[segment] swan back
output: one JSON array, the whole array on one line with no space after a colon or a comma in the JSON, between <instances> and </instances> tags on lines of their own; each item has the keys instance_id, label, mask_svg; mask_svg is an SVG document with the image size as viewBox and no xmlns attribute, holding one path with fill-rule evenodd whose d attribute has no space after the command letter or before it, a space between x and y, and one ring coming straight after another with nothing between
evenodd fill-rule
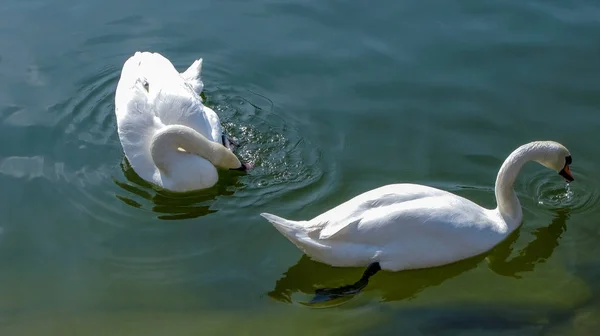
<instances>
[{"instance_id":1,"label":"swan back","mask_svg":"<svg viewBox=\"0 0 600 336\"><path fill-rule=\"evenodd\" d=\"M209 108L203 105L201 97L193 90L193 85L186 81L182 75L177 71L169 60L157 53L137 52L125 62L117 91L131 89L139 81L142 85L141 97L145 97L152 109L147 111L160 119L161 123L165 125L184 125L192 128L211 140L217 142L221 142L222 129L217 115ZM193 77L188 74L187 77Z\"/></svg>"}]
</instances>

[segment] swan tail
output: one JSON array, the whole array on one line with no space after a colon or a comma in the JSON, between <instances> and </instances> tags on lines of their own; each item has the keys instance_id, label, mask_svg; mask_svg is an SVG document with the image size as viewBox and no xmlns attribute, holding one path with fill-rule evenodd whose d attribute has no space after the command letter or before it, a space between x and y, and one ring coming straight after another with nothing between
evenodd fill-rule
<instances>
[{"instance_id":1,"label":"swan tail","mask_svg":"<svg viewBox=\"0 0 600 336\"><path fill-rule=\"evenodd\" d=\"M261 213L261 216L268 220L277 230L299 249L306 254L311 255L319 249L325 247L314 240L308 235L310 230L306 225L308 221L293 221L268 213Z\"/></svg>"},{"instance_id":2,"label":"swan tail","mask_svg":"<svg viewBox=\"0 0 600 336\"><path fill-rule=\"evenodd\" d=\"M181 72L181 77L188 83L192 86L193 90L199 95L203 90L203 83L201 79L201 74L203 58L200 58L190 65L188 69L182 73Z\"/></svg>"},{"instance_id":3,"label":"swan tail","mask_svg":"<svg viewBox=\"0 0 600 336\"><path fill-rule=\"evenodd\" d=\"M324 253L327 254L331 250L330 246L324 244L310 235L316 229L309 225L309 221L294 221L285 219L278 216L267 213L261 213L261 215L269 221L279 232L304 253L313 259L324 262L327 257L324 257Z\"/></svg>"},{"instance_id":4,"label":"swan tail","mask_svg":"<svg viewBox=\"0 0 600 336\"><path fill-rule=\"evenodd\" d=\"M305 229L301 222L289 220L272 214L266 213L261 213L260 215L269 221L278 230L283 234L287 236L295 237L299 234L305 236L306 234Z\"/></svg>"}]
</instances>

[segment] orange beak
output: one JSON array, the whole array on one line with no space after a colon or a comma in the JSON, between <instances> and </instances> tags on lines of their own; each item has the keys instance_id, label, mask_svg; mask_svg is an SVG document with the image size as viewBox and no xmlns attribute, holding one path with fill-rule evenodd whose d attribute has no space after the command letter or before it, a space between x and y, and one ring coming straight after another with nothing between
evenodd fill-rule
<instances>
[{"instance_id":1,"label":"orange beak","mask_svg":"<svg viewBox=\"0 0 600 336\"><path fill-rule=\"evenodd\" d=\"M559 172L559 176L560 175L568 181L566 182L570 182L574 181L574 178L571 172L568 164Z\"/></svg>"}]
</instances>

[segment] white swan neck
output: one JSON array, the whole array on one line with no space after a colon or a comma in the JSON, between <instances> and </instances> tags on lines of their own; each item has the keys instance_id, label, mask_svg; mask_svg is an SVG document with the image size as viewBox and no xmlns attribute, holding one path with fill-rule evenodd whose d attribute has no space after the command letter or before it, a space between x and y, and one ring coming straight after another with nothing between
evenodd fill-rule
<instances>
[{"instance_id":1,"label":"white swan neck","mask_svg":"<svg viewBox=\"0 0 600 336\"><path fill-rule=\"evenodd\" d=\"M521 205L514 189L514 183L523 165L529 161L538 161L545 153L543 146L538 146L537 142L533 142L521 146L512 152L506 159L502 165L498 173L495 185L495 194L497 202L498 210L509 226L518 226L522 218L522 210Z\"/></svg>"},{"instance_id":2,"label":"white swan neck","mask_svg":"<svg viewBox=\"0 0 600 336\"><path fill-rule=\"evenodd\" d=\"M174 155L179 154L179 147L189 153L197 155L206 159L212 163L218 162L217 150L212 142L193 129L183 125L168 125L159 130L152 138L150 149L152 158L156 166L164 173L169 174L170 166L175 163L175 159Z\"/></svg>"}]
</instances>

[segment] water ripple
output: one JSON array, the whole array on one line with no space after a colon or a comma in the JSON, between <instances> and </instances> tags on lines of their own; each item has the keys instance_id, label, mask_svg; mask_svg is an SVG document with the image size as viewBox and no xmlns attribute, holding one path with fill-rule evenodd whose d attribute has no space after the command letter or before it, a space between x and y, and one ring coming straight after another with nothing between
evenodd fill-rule
<instances>
[{"instance_id":1,"label":"water ripple","mask_svg":"<svg viewBox=\"0 0 600 336\"><path fill-rule=\"evenodd\" d=\"M276 111L277 107L267 98L251 92L220 87L213 92L208 92L209 99L207 103L214 104L217 112L221 117L225 129L239 145L235 150L242 159L254 163L254 168L244 180L244 187L243 192L237 194L236 204L240 206L261 205L284 193L307 188L313 189L326 178L323 156L320 149L307 138L300 135L299 129L295 127L292 121L283 119Z\"/></svg>"},{"instance_id":2,"label":"water ripple","mask_svg":"<svg viewBox=\"0 0 600 336\"><path fill-rule=\"evenodd\" d=\"M92 144L103 145L108 143L111 138L115 141L114 124L114 92L121 71L113 65L107 65L97 72L76 83L80 88L74 96L61 103L55 105L49 109L51 113L55 115L55 128L66 135L75 134L78 140ZM69 138L67 142L71 142L75 139Z\"/></svg>"},{"instance_id":3,"label":"water ripple","mask_svg":"<svg viewBox=\"0 0 600 336\"><path fill-rule=\"evenodd\" d=\"M552 173L543 172L535 175L526 181L526 189L538 204L546 208L554 210L564 208L569 208L571 213L583 213L588 212L596 208L600 200L600 194L597 190L593 188L594 185L588 175L584 172L577 172L575 181L568 185L563 179L559 178Z\"/></svg>"}]
</instances>

